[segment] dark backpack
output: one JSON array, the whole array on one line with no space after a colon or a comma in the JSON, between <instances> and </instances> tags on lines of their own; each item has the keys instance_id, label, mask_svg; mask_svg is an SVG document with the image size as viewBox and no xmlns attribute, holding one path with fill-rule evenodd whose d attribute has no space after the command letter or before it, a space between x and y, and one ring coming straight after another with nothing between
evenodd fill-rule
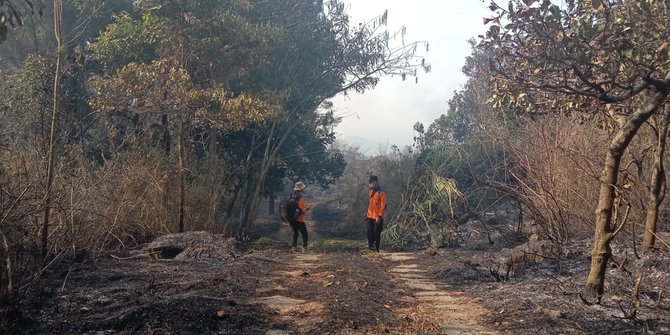
<instances>
[{"instance_id":1,"label":"dark backpack","mask_svg":"<svg viewBox=\"0 0 670 335\"><path fill-rule=\"evenodd\" d=\"M301 211L298 205L298 200L301 198L293 194L285 199L281 201L279 205L280 213L281 220L285 222L294 222L299 215Z\"/></svg>"}]
</instances>

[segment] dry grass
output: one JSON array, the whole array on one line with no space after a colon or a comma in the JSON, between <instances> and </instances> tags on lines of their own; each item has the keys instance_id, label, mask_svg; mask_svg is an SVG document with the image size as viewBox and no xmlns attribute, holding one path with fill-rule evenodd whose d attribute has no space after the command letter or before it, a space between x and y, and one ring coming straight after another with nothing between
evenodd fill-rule
<instances>
[{"instance_id":1,"label":"dry grass","mask_svg":"<svg viewBox=\"0 0 670 335\"><path fill-rule=\"evenodd\" d=\"M95 257L104 254L111 249L124 249L141 245L155 236L176 231L178 226L178 188L179 178L171 159L160 152L147 149L115 155L101 164L92 161L81 151L71 149L61 155L56 167L52 213L49 238L49 251L53 261L65 256L90 255ZM43 159L27 150L18 155L11 153L2 156L2 173L0 177L0 230L7 243L0 255L3 261L2 274L3 289L7 292L10 276L14 282L13 289L29 287L34 273L42 271L36 263L38 256L38 230L42 220L44 186L42 182ZM191 174L187 189L186 218L186 230L198 230L221 231L223 227L221 209L224 195L223 180L226 176L223 170L225 165L215 162L208 162Z\"/></svg>"},{"instance_id":2,"label":"dry grass","mask_svg":"<svg viewBox=\"0 0 670 335\"><path fill-rule=\"evenodd\" d=\"M571 238L581 236L586 232L591 233L591 223L597 199L599 173L604 161L603 147L607 134L589 126L581 126L568 119L560 118L552 118L527 124L516 139L511 142L512 161L515 167L512 171L513 176L518 185L519 196L543 234L554 241L563 242Z\"/></svg>"}]
</instances>

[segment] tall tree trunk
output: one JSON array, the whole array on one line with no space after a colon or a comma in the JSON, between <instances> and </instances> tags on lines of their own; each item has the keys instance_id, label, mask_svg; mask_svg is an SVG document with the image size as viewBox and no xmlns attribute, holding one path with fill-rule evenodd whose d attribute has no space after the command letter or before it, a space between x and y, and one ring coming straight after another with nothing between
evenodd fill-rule
<instances>
[{"instance_id":1,"label":"tall tree trunk","mask_svg":"<svg viewBox=\"0 0 670 335\"><path fill-rule=\"evenodd\" d=\"M48 237L50 218L50 213L52 190L54 167L54 160L56 136L56 126L59 113L59 106L61 62L63 47L62 41L61 24L62 4L61 0L54 0L54 20L55 36L57 44L56 51L56 66L53 87L53 107L52 111L48 151L47 154L47 179L45 199L44 219L41 231L41 256L42 266L46 266L46 262L48 251Z\"/></svg>"},{"instance_id":2,"label":"tall tree trunk","mask_svg":"<svg viewBox=\"0 0 670 335\"><path fill-rule=\"evenodd\" d=\"M2 238L3 248L3 253L5 265L6 277L7 278L5 286L7 293L11 294L14 289L13 284L13 268L11 256L11 247L7 237L4 231L0 231L0 234ZM0 290L0 295L2 295L2 290Z\"/></svg>"},{"instance_id":3,"label":"tall tree trunk","mask_svg":"<svg viewBox=\"0 0 670 335\"><path fill-rule=\"evenodd\" d=\"M206 226L213 230L215 229L217 212L221 204L221 185L216 183L217 178L213 177L210 180L210 185L215 193L216 194L210 205L211 209L206 224ZM218 164L217 141L217 129L213 126L208 129L208 134L206 138L206 159L208 166L212 167L211 163Z\"/></svg>"},{"instance_id":4,"label":"tall tree trunk","mask_svg":"<svg viewBox=\"0 0 670 335\"><path fill-rule=\"evenodd\" d=\"M163 180L162 203L164 213L166 213L166 217L161 220L165 223L170 223L171 212L170 210L174 204L172 200L174 185L174 181L171 177L171 170L163 172L167 174ZM171 134L170 127L171 120L169 114L163 114L161 117L162 135L162 139L164 154L167 159L172 155L173 146L172 148L173 138ZM167 227L168 230L172 228Z\"/></svg>"},{"instance_id":5,"label":"tall tree trunk","mask_svg":"<svg viewBox=\"0 0 670 335\"><path fill-rule=\"evenodd\" d=\"M607 265L612 253L610 243L619 230L612 224L612 214L619 169L623 154L641 126L663 105L668 94L668 78L665 79L665 89L651 93L644 106L635 111L626 121L624 125L610 142L605 163L600 180L600 187L599 198L595 214L596 220L593 247L591 257L591 265L584 293L589 297L594 297L599 300L604 291L604 283Z\"/></svg>"},{"instance_id":6,"label":"tall tree trunk","mask_svg":"<svg viewBox=\"0 0 670 335\"><path fill-rule=\"evenodd\" d=\"M234 193L223 220L223 226L227 232L233 232L233 227L237 228L239 225L241 209L243 206L242 202L246 193L248 192L249 184L253 178L253 170L252 163L256 148L256 143L258 136L257 132L253 134L250 149L244 162L244 177L236 183L236 187L234 189Z\"/></svg>"},{"instance_id":7,"label":"tall tree trunk","mask_svg":"<svg viewBox=\"0 0 670 335\"><path fill-rule=\"evenodd\" d=\"M269 215L275 215L275 204L276 196L274 192L270 192L269 196L268 197L268 211Z\"/></svg>"},{"instance_id":8,"label":"tall tree trunk","mask_svg":"<svg viewBox=\"0 0 670 335\"><path fill-rule=\"evenodd\" d=\"M185 178L186 170L184 166L185 155L184 130L184 121L180 119L178 130L178 165L180 181L179 192L179 232L184 233L185 202Z\"/></svg>"},{"instance_id":9,"label":"tall tree trunk","mask_svg":"<svg viewBox=\"0 0 670 335\"><path fill-rule=\"evenodd\" d=\"M163 142L165 155L166 157L170 155L171 147L171 141L169 127L169 118L167 114L165 114L161 116L161 124L163 132Z\"/></svg>"},{"instance_id":10,"label":"tall tree trunk","mask_svg":"<svg viewBox=\"0 0 670 335\"><path fill-rule=\"evenodd\" d=\"M645 228L642 248L644 252L651 250L655 244L655 236L657 228L657 224L659 208L664 199L666 190L666 179L663 161L667 138L668 126L670 123L670 111L666 111L658 123L656 136L657 140L657 145L654 152L654 163L649 188L649 196L645 224Z\"/></svg>"},{"instance_id":11,"label":"tall tree trunk","mask_svg":"<svg viewBox=\"0 0 670 335\"><path fill-rule=\"evenodd\" d=\"M245 203L244 203L242 220L240 222L240 229L246 231L250 230L251 223L254 219L255 214L258 203L258 198L262 190L262 186L264 185L267 174L274 161L275 156L273 156L273 152L274 152L272 144L277 125L275 122L271 128L268 136L258 178L254 181L252 191L248 193ZM284 136L288 136L288 134L284 134Z\"/></svg>"},{"instance_id":12,"label":"tall tree trunk","mask_svg":"<svg viewBox=\"0 0 670 335\"><path fill-rule=\"evenodd\" d=\"M297 124L297 120L289 120L287 123L288 125L277 142L273 146L272 140L274 136L276 125L273 125L268 141L259 173L259 176L252 182L253 187L252 191L248 196L243 209L243 214L241 224L242 229L246 231L252 230L252 225L254 218L260 199L259 197L268 174L273 164L278 156L280 150L294 129Z\"/></svg>"},{"instance_id":13,"label":"tall tree trunk","mask_svg":"<svg viewBox=\"0 0 670 335\"><path fill-rule=\"evenodd\" d=\"M524 221L523 208L522 202L517 197L518 217L518 225L516 230L516 234L521 234L523 231L523 225Z\"/></svg>"}]
</instances>

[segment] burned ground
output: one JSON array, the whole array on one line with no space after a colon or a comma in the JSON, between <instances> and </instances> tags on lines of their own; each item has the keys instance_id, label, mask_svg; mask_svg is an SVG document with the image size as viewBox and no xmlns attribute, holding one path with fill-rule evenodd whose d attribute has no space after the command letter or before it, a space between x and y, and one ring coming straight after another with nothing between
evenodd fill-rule
<instances>
[{"instance_id":1,"label":"burned ground","mask_svg":"<svg viewBox=\"0 0 670 335\"><path fill-rule=\"evenodd\" d=\"M234 240L206 233L166 236L133 251L96 258L83 258L75 262L61 262L50 269L46 276L44 295L20 301L20 314L4 314L11 318L5 331L10 334L417 334L670 334L670 302L665 296L670 285L670 265L667 257L617 254L608 275L606 295L600 304L587 305L579 296L589 265L589 249L586 242L558 248L548 247L544 241L522 243L500 238L489 244L487 237L466 245L377 254L366 252L362 241L313 236L312 248L305 254L291 252L288 241L289 228L273 224L274 234L251 245L241 245ZM635 279L643 274L639 292L639 307L633 316L633 294ZM310 223L311 232L326 232ZM160 253L173 247L173 253Z\"/></svg>"}]
</instances>

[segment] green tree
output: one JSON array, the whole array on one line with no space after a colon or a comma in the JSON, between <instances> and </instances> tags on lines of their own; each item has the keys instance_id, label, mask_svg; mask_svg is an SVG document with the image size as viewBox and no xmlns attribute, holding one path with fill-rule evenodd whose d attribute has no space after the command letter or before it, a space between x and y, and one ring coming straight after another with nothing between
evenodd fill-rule
<instances>
[{"instance_id":1,"label":"green tree","mask_svg":"<svg viewBox=\"0 0 670 335\"><path fill-rule=\"evenodd\" d=\"M127 14L119 15L115 23L109 26L92 47L94 51L93 58L101 62L108 73L102 77L94 76L90 83L96 94L92 104L98 110L107 112L126 110L141 116L149 124L160 122L175 135L177 147L177 167L180 178L179 230L183 231L186 180L187 174L186 161L192 146L190 133L194 122L208 124L210 128L229 131L242 129L251 123L259 123L282 115L280 99L282 92L258 92L254 94L230 91L231 84L264 60L268 41L276 35L276 29L265 23L254 23L246 18L250 8L249 1L225 2L216 1L198 2L193 1L179 2L155 0L138 3L139 20ZM217 137L212 130L210 138Z\"/></svg>"},{"instance_id":2,"label":"green tree","mask_svg":"<svg viewBox=\"0 0 670 335\"><path fill-rule=\"evenodd\" d=\"M55 49L56 44L53 38L54 32L54 24L52 15L42 16L42 13L50 13L54 10L52 1L34 0L15 1L22 9L18 13L25 13L21 22L23 26L19 29L12 29L7 32L5 43L0 43L0 61L4 66L3 70L10 71L16 70L29 55L36 54L46 55ZM133 11L133 0L106 1L98 0L72 0L63 3L63 16L67 18L62 25L64 52L67 60L75 49L85 49L86 42L91 42L104 28L108 24L112 22L114 14L124 11ZM80 52L78 58L84 55ZM28 6L29 1L33 6Z\"/></svg>"},{"instance_id":3,"label":"green tree","mask_svg":"<svg viewBox=\"0 0 670 335\"><path fill-rule=\"evenodd\" d=\"M475 218L486 228L487 220L483 219L485 213L496 212L509 206L511 198L508 189L513 188L508 169L512 162L507 153L506 141L517 122L513 108L493 108L487 104L490 94L490 80L489 65L491 53L479 47L471 40L472 51L461 71L469 78L460 91L455 91L448 103L446 112L432 122L427 128L419 123L415 124L415 145L419 150L412 178L412 186L406 190L406 207L416 206L417 211L397 212L393 224L396 230L394 239L401 239L402 235L426 234L420 231L429 223L431 243L439 245L448 242L443 239L458 236L456 223ZM443 199L433 198L435 183L439 183L439 178L452 181L460 193L446 193L454 196L454 202L457 194L462 198L456 207ZM414 229L417 223L420 229ZM422 201L426 207L422 208Z\"/></svg>"},{"instance_id":4,"label":"green tree","mask_svg":"<svg viewBox=\"0 0 670 335\"><path fill-rule=\"evenodd\" d=\"M332 110L325 113L320 113L312 124L302 125L296 128L278 155L268 175L263 191L263 196L268 197L270 213L274 213L274 202L276 193L284 189L286 182L292 183L299 180L311 185L325 189L336 182L343 174L346 164L341 151L333 147L335 136L333 128L338 121L333 115Z\"/></svg>"},{"instance_id":5,"label":"green tree","mask_svg":"<svg viewBox=\"0 0 670 335\"><path fill-rule=\"evenodd\" d=\"M249 77L239 84L252 91L270 90L287 92L288 96L283 105L288 114L287 120L269 124L264 128L259 128L251 142L244 170L248 172L247 176L242 178L226 221L238 230L250 230L259 196L269 171L275 163L279 154L296 127L309 121L324 102L335 95L353 90L362 92L375 86L381 76L388 75L408 76L415 75L418 68L429 70L429 65L416 55L417 47L423 43L414 43L394 48L392 43L393 37L402 34L404 30L395 35L381 30L386 22L386 14L359 26L351 27L343 2L334 0L324 2L287 0L284 7L293 9L290 15L269 14L276 11L274 4L257 1L255 11L259 17L270 17L281 30L280 38L273 41L270 62L252 72Z\"/></svg>"}]
</instances>

